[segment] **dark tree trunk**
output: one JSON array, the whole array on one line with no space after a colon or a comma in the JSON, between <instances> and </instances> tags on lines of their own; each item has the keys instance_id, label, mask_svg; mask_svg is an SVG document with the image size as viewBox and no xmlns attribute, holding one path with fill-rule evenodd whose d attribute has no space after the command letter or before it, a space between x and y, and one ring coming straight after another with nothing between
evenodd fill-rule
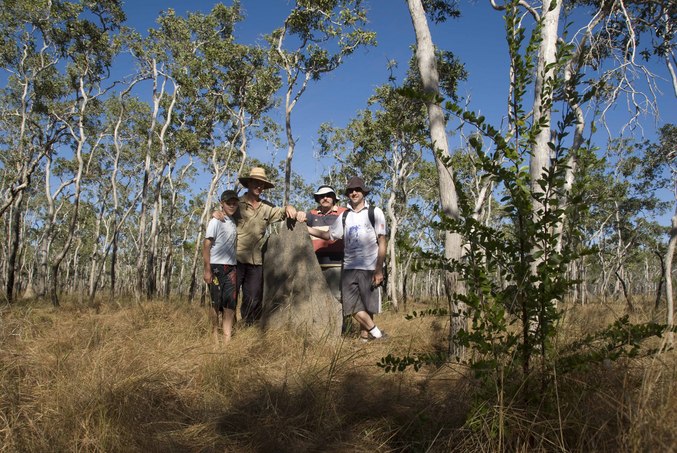
<instances>
[{"instance_id":1,"label":"dark tree trunk","mask_svg":"<svg viewBox=\"0 0 677 453\"><path fill-rule=\"evenodd\" d=\"M660 278L658 284L656 295L655 308L658 309L660 304L660 301L663 290L663 286L665 279L664 277L666 273L665 270L665 264L663 258L659 252L655 250L655 254L657 255L661 268Z\"/></svg>"},{"instance_id":2,"label":"dark tree trunk","mask_svg":"<svg viewBox=\"0 0 677 453\"><path fill-rule=\"evenodd\" d=\"M193 266L191 272L190 282L189 286L188 297L188 301L192 303L193 299L194 300L196 288L196 270L195 266ZM202 299L200 305L204 303L203 302Z\"/></svg>"},{"instance_id":3,"label":"dark tree trunk","mask_svg":"<svg viewBox=\"0 0 677 453\"><path fill-rule=\"evenodd\" d=\"M615 271L615 274L622 287L623 293L627 303L627 309L630 313L634 312L634 307L632 299L632 297L629 293L625 280L623 279L618 271Z\"/></svg>"},{"instance_id":4,"label":"dark tree trunk","mask_svg":"<svg viewBox=\"0 0 677 453\"><path fill-rule=\"evenodd\" d=\"M167 254L165 263L164 282L161 283L164 285L164 300L168 302L171 294L171 283L173 260L173 255L171 246L170 244L169 250Z\"/></svg>"},{"instance_id":5,"label":"dark tree trunk","mask_svg":"<svg viewBox=\"0 0 677 453\"><path fill-rule=\"evenodd\" d=\"M60 261L57 262L51 266L50 292L50 298L51 302L54 307L59 307L60 305L58 298L58 274L60 265Z\"/></svg>"},{"instance_id":6,"label":"dark tree trunk","mask_svg":"<svg viewBox=\"0 0 677 453\"><path fill-rule=\"evenodd\" d=\"M110 295L111 301L115 298L116 282L116 267L117 259L118 245L119 233L115 231L113 239L111 255L110 274Z\"/></svg>"},{"instance_id":7,"label":"dark tree trunk","mask_svg":"<svg viewBox=\"0 0 677 453\"><path fill-rule=\"evenodd\" d=\"M6 294L8 303L12 303L14 300L14 296L16 273L16 264L18 253L20 240L21 214L23 195L23 191L17 195L11 215L11 228L10 226L11 236L9 246L9 253L7 267Z\"/></svg>"},{"instance_id":8,"label":"dark tree trunk","mask_svg":"<svg viewBox=\"0 0 677 453\"><path fill-rule=\"evenodd\" d=\"M146 298L149 299L153 298L156 294L156 258L153 250L149 250L147 258L146 277Z\"/></svg>"}]
</instances>

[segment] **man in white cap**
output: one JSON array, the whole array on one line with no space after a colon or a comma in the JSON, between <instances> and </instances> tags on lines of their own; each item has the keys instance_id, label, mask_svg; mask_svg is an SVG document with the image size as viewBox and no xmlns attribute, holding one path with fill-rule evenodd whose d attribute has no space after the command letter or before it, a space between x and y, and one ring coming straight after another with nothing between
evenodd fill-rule
<instances>
[{"instance_id":1,"label":"man in white cap","mask_svg":"<svg viewBox=\"0 0 677 453\"><path fill-rule=\"evenodd\" d=\"M290 218L296 218L297 211L293 206L289 205L284 208L276 207L268 201L261 198L263 191L274 187L273 183L268 180L264 167L253 167L248 176L239 177L240 183L247 189L246 193L239 198L239 209L235 216L237 223L237 268L238 288L241 288L242 296L241 314L245 324L251 325L260 319L262 312L263 280L263 257L262 248L266 240L266 230L270 224Z\"/></svg>"},{"instance_id":2,"label":"man in white cap","mask_svg":"<svg viewBox=\"0 0 677 453\"><path fill-rule=\"evenodd\" d=\"M309 226L308 230L311 235L326 240L344 239L344 262L341 282L343 316L352 316L361 326L360 337L362 341L385 338L385 334L378 328L373 319L374 314L380 312L381 304L379 286L384 282L383 267L386 251L386 225L384 212L378 207L370 208L364 196L370 192L360 177L353 177L347 182L345 193L349 197L348 214L341 217L331 225L328 232Z\"/></svg>"},{"instance_id":3,"label":"man in white cap","mask_svg":"<svg viewBox=\"0 0 677 453\"><path fill-rule=\"evenodd\" d=\"M340 286L341 276L341 270L344 254L343 240L330 241L312 236L314 250L330 291L340 304L341 298L341 290ZM297 213L297 221L306 221L308 226L324 231L328 231L330 227L343 213L347 208L337 206L337 194L330 185L321 185L313 195L318 207L305 213L301 211Z\"/></svg>"}]
</instances>

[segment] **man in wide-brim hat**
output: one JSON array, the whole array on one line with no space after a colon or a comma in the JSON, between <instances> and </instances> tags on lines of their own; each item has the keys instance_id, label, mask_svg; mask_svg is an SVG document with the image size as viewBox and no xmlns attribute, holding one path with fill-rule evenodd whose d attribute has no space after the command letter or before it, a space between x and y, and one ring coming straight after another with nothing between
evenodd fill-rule
<instances>
[{"instance_id":1,"label":"man in wide-brim hat","mask_svg":"<svg viewBox=\"0 0 677 453\"><path fill-rule=\"evenodd\" d=\"M289 205L284 208L277 207L268 201L261 198L262 192L275 186L268 178L265 169L260 167L253 167L247 176L238 177L240 182L248 190L239 199L239 210L237 216L237 266L238 288L241 287L242 297L241 314L245 323L250 325L259 320L262 313L263 279L263 259L262 248L265 242L267 227L272 223L295 217L297 212L293 206Z\"/></svg>"}]
</instances>

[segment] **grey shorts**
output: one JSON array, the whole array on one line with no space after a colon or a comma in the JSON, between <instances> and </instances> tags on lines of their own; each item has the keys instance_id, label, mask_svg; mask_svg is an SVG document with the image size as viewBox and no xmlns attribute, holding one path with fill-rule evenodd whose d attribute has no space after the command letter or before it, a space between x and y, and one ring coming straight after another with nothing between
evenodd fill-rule
<instances>
[{"instance_id":1,"label":"grey shorts","mask_svg":"<svg viewBox=\"0 0 677 453\"><path fill-rule=\"evenodd\" d=\"M342 285L342 301L343 315L348 316L361 311L371 314L381 313L381 299L380 288L372 289L371 285L373 276L373 270L344 269L342 273L342 277L341 281Z\"/></svg>"}]
</instances>

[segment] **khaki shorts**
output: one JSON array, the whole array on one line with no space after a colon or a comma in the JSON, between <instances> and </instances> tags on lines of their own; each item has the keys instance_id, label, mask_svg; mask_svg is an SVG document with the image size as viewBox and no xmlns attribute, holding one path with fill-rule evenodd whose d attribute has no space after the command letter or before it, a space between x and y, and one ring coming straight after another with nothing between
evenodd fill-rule
<instances>
[{"instance_id":1,"label":"khaki shorts","mask_svg":"<svg viewBox=\"0 0 677 453\"><path fill-rule=\"evenodd\" d=\"M350 269L343 269L341 282L343 315L348 316L361 311L371 314L381 313L381 299L380 288L372 289L371 285L374 271L370 270Z\"/></svg>"}]
</instances>

